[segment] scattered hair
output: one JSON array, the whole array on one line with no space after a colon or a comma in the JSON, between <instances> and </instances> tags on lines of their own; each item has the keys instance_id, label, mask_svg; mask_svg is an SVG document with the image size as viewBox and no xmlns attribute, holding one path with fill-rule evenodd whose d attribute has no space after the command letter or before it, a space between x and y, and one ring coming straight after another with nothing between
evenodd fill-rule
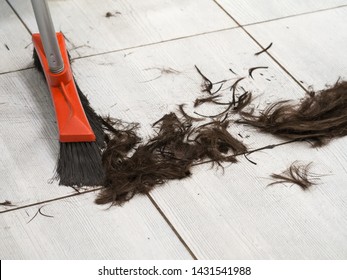
<instances>
[{"instance_id":1,"label":"scattered hair","mask_svg":"<svg viewBox=\"0 0 347 280\"><path fill-rule=\"evenodd\" d=\"M150 67L152 68L148 68L144 69L147 71L152 70L157 70L161 73L155 77L151 79L144 81L145 82L150 82L156 80L160 78L164 75L177 75L181 73L181 72L170 67Z\"/></svg>"},{"instance_id":2,"label":"scattered hair","mask_svg":"<svg viewBox=\"0 0 347 280\"><path fill-rule=\"evenodd\" d=\"M256 56L257 56L265 52L270 49L273 44L272 41L266 48L254 54Z\"/></svg>"},{"instance_id":3,"label":"scattered hair","mask_svg":"<svg viewBox=\"0 0 347 280\"><path fill-rule=\"evenodd\" d=\"M39 214L42 216L50 218L54 218L54 216L46 214L42 212L42 208L46 206L44 205L42 205L37 211L34 215L27 223L28 224L37 217L38 213Z\"/></svg>"},{"instance_id":4,"label":"scattered hair","mask_svg":"<svg viewBox=\"0 0 347 280\"><path fill-rule=\"evenodd\" d=\"M16 206L14 205L13 205L11 201L7 200L5 200L5 201L0 203L0 206Z\"/></svg>"},{"instance_id":5,"label":"scattered hair","mask_svg":"<svg viewBox=\"0 0 347 280\"><path fill-rule=\"evenodd\" d=\"M296 105L289 101L280 101L270 105L258 116L254 115L254 111L246 112L242 112L243 119L239 122L254 126L263 131L268 132L286 139L301 140L307 140L311 142L314 147L326 144L331 138L345 136L347 132L347 82L338 82L334 86L318 92L311 92L302 100Z\"/></svg>"},{"instance_id":6,"label":"scattered hair","mask_svg":"<svg viewBox=\"0 0 347 280\"><path fill-rule=\"evenodd\" d=\"M235 105L236 103L236 91L238 83L244 79L246 77L242 77L240 78L233 83L233 84L230 88L230 89L232 92L232 105Z\"/></svg>"},{"instance_id":7,"label":"scattered hair","mask_svg":"<svg viewBox=\"0 0 347 280\"><path fill-rule=\"evenodd\" d=\"M184 110L184 105L186 104L180 104L178 107L180 112L183 116L185 118L189 121L191 122L196 121L201 121L204 119L200 118L193 117L187 114Z\"/></svg>"},{"instance_id":8,"label":"scattered hair","mask_svg":"<svg viewBox=\"0 0 347 280\"><path fill-rule=\"evenodd\" d=\"M260 69L268 69L268 67L266 66L260 66L256 67L253 67L248 70L249 76L250 78L254 79L252 75L255 70Z\"/></svg>"},{"instance_id":9,"label":"scattered hair","mask_svg":"<svg viewBox=\"0 0 347 280\"><path fill-rule=\"evenodd\" d=\"M237 75L237 73L230 68L229 67L229 71L234 74Z\"/></svg>"},{"instance_id":10,"label":"scattered hair","mask_svg":"<svg viewBox=\"0 0 347 280\"><path fill-rule=\"evenodd\" d=\"M194 107L197 107L205 103L212 103L221 96L219 95L214 95L216 96L211 96L203 98L197 98L194 103Z\"/></svg>"},{"instance_id":11,"label":"scattered hair","mask_svg":"<svg viewBox=\"0 0 347 280\"><path fill-rule=\"evenodd\" d=\"M307 190L311 186L316 184L313 180L313 179L317 179L317 175L310 172L310 168L312 164L312 162L308 164L303 164L298 161L294 161L287 170L284 171L280 174L273 174L272 173L271 178L275 180L275 181L267 185L269 186L277 184L288 183L294 184L300 186L303 190Z\"/></svg>"},{"instance_id":12,"label":"scattered hair","mask_svg":"<svg viewBox=\"0 0 347 280\"><path fill-rule=\"evenodd\" d=\"M111 12L107 12L105 15L106 18L115 17L118 15L121 15L121 12L117 11L113 13Z\"/></svg>"},{"instance_id":13,"label":"scattered hair","mask_svg":"<svg viewBox=\"0 0 347 280\"><path fill-rule=\"evenodd\" d=\"M239 96L234 106L234 112L238 112L238 113L242 111L245 107L249 105L252 100L252 93L250 92L246 92Z\"/></svg>"},{"instance_id":14,"label":"scattered hair","mask_svg":"<svg viewBox=\"0 0 347 280\"><path fill-rule=\"evenodd\" d=\"M210 94L211 96L212 94L212 92L211 91L213 87L213 83L203 74L202 73L199 68L195 65L195 67L197 71L203 79L203 81L201 87L202 92L206 92Z\"/></svg>"},{"instance_id":15,"label":"scattered hair","mask_svg":"<svg viewBox=\"0 0 347 280\"><path fill-rule=\"evenodd\" d=\"M221 117L225 117L231 112L238 113L248 105L249 105L252 99L252 93L245 91L244 93L237 97L236 94L238 84L246 77L241 77L236 80L229 88L232 93L232 101L228 102L217 101L222 97L221 93L217 94L222 88L224 84L228 80L223 80L219 82L213 83L205 76L197 66L194 66L200 75L203 79L202 90L204 92L208 92L209 94L207 97L197 98L194 103L194 107L197 107L203 104L208 103L225 106L223 111L214 115L205 115L201 113L195 111L194 113L202 117L207 118L212 118L212 119ZM219 88L212 93L213 85L217 85L215 84L220 84Z\"/></svg>"}]
</instances>

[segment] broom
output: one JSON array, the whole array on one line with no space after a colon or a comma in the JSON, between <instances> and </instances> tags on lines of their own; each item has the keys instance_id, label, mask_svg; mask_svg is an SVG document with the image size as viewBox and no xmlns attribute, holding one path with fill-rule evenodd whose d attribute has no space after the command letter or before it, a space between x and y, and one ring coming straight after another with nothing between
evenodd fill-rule
<instances>
[{"instance_id":1,"label":"broom","mask_svg":"<svg viewBox=\"0 0 347 280\"><path fill-rule=\"evenodd\" d=\"M31 0L39 30L39 33L33 34L32 39L34 46L34 63L37 69L44 74L50 90L55 110L59 133L60 149L56 170L55 179L58 179L60 185L72 186L89 186L102 185L104 180L104 173L101 158L101 150L104 144L104 132L102 126L102 119L91 107L87 98L81 91L75 82L72 73L70 65L69 56L66 50L65 39L61 32L55 33L48 6L45 0Z\"/></svg>"}]
</instances>

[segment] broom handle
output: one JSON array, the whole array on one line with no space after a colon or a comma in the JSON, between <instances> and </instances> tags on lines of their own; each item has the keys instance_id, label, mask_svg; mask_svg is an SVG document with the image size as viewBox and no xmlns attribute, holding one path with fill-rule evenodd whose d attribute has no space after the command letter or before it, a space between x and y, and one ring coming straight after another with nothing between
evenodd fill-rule
<instances>
[{"instance_id":1,"label":"broom handle","mask_svg":"<svg viewBox=\"0 0 347 280\"><path fill-rule=\"evenodd\" d=\"M46 0L31 0L37 24L39 29L40 35L44 50L46 58L47 58L50 71L54 73L61 73L64 69L64 65L57 39L49 9Z\"/></svg>"}]
</instances>

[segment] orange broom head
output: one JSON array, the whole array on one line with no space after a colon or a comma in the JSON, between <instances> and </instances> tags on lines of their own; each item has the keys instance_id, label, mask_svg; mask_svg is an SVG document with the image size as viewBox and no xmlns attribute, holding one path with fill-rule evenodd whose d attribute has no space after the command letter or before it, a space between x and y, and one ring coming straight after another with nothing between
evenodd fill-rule
<instances>
[{"instance_id":1,"label":"orange broom head","mask_svg":"<svg viewBox=\"0 0 347 280\"><path fill-rule=\"evenodd\" d=\"M48 62L45 54L40 36L40 34L33 34L32 38L34 46L39 58L50 90L55 110L59 134L59 142L92 142L96 140L95 135L89 123L81 103L74 81L66 49L65 40L63 34L60 32L56 34L60 50L64 64L64 70L60 73L52 73L49 69Z\"/></svg>"}]
</instances>

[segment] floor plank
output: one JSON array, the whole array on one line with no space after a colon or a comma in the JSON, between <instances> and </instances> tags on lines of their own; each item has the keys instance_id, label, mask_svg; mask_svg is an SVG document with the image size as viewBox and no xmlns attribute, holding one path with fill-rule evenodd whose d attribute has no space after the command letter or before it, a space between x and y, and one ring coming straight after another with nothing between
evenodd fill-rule
<instances>
[{"instance_id":1,"label":"floor plank","mask_svg":"<svg viewBox=\"0 0 347 280\"><path fill-rule=\"evenodd\" d=\"M213 171L207 166L197 168L190 179L172 182L163 188L154 189L152 195L165 214L176 228L198 259L347 259L347 203L347 190L344 185L347 180L346 159L339 156L344 150L347 140L341 139L322 149L314 149L303 143L281 146L274 149L252 154L252 160L258 164L254 165L241 158L239 163L229 166L225 170ZM296 159L306 163L313 162L312 172L325 175L320 178L319 184L308 191L301 190L298 186L282 185L266 186L273 181L269 177L273 172L280 173L290 166Z\"/></svg>"},{"instance_id":2,"label":"floor plank","mask_svg":"<svg viewBox=\"0 0 347 280\"><path fill-rule=\"evenodd\" d=\"M1 111L0 116L0 151L1 155L0 164L0 176L1 180L0 189L0 201L8 200L19 206L35 203L46 199L58 197L70 193L74 193L74 189L58 186L56 181L51 181L54 174L55 166L59 150L59 145L54 111L48 89L41 75L34 69L0 75L0 107Z\"/></svg>"},{"instance_id":3,"label":"floor plank","mask_svg":"<svg viewBox=\"0 0 347 280\"><path fill-rule=\"evenodd\" d=\"M271 41L273 44L269 51L276 59L306 87L313 86L314 89L323 89L327 84L333 85L340 77L347 80L346 66L347 54L342 46L345 46L347 41L347 34L345 31L347 27L346 19L347 11L347 7L324 12L280 20L247 27L246 28L263 46L267 46Z\"/></svg>"},{"instance_id":4,"label":"floor plank","mask_svg":"<svg viewBox=\"0 0 347 280\"><path fill-rule=\"evenodd\" d=\"M29 33L10 7L5 1L0 1L0 8L1 12L0 17L0 55L1 59L0 68L0 74L5 72L14 71L20 69L26 68L32 66L32 52L29 46L31 42L31 37Z\"/></svg>"},{"instance_id":5,"label":"floor plank","mask_svg":"<svg viewBox=\"0 0 347 280\"><path fill-rule=\"evenodd\" d=\"M192 258L168 225L145 196L135 198L132 202L127 204L123 207L114 207L110 209L93 205L94 193L82 195L61 200L42 205L35 206L1 214L0 219L1 228L0 233L1 244L0 259L188 259ZM42 214L38 213L39 209Z\"/></svg>"},{"instance_id":6,"label":"floor plank","mask_svg":"<svg viewBox=\"0 0 347 280\"><path fill-rule=\"evenodd\" d=\"M120 0L115 1L109 0L100 1L94 0L50 1L50 8L56 29L62 31L68 39L72 57L77 57L106 52L169 40L173 39L232 27L236 26L234 22L210 0L203 0L199 1L167 0L134 1ZM29 0L8 0L32 32L37 32L36 24L34 20L32 8ZM111 17L106 17L107 12L111 13Z\"/></svg>"},{"instance_id":7,"label":"floor plank","mask_svg":"<svg viewBox=\"0 0 347 280\"><path fill-rule=\"evenodd\" d=\"M304 1L296 0L292 1L280 0L263 0L259 1L247 0L246 1L242 0L231 1L225 0L216 0L237 22L243 25L272 20L284 17L292 16L305 13L315 12L321 10L329 9L345 5L347 5L347 0L334 0L324 1L308 0Z\"/></svg>"}]
</instances>

